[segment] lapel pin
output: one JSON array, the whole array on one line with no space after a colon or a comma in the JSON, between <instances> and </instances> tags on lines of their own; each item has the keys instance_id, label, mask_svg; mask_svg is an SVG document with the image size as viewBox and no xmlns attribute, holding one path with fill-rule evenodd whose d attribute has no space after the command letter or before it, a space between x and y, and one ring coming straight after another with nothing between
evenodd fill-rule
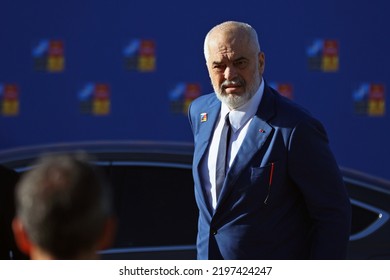
<instances>
[{"instance_id":1,"label":"lapel pin","mask_svg":"<svg viewBox=\"0 0 390 280\"><path fill-rule=\"evenodd\" d=\"M201 112L200 117L201 122L206 122L207 120L207 113L202 113Z\"/></svg>"},{"instance_id":2,"label":"lapel pin","mask_svg":"<svg viewBox=\"0 0 390 280\"><path fill-rule=\"evenodd\" d=\"M260 134L261 133L265 133L265 130L261 129L259 129Z\"/></svg>"}]
</instances>

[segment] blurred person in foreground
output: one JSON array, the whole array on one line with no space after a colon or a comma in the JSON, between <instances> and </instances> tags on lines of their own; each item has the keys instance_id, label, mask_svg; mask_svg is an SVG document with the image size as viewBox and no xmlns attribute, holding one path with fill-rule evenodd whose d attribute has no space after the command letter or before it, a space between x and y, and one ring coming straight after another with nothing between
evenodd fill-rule
<instances>
[{"instance_id":1,"label":"blurred person in foreground","mask_svg":"<svg viewBox=\"0 0 390 280\"><path fill-rule=\"evenodd\" d=\"M195 144L193 167L196 200L199 208L197 247L198 259L346 259L350 231L351 205L339 168L329 146L326 132L322 124L305 110L270 87L263 78L265 66L265 54L261 51L256 30L246 23L230 21L216 26L209 31L204 41L204 53L210 78L215 92L198 98L189 107L189 117ZM220 143L220 139L227 139L227 144Z\"/></svg>"},{"instance_id":2,"label":"blurred person in foreground","mask_svg":"<svg viewBox=\"0 0 390 280\"><path fill-rule=\"evenodd\" d=\"M0 177L1 181L0 192L0 260L13 259L25 259L29 258L20 251L15 242L14 236L12 230L12 221L15 215L15 202L14 197L15 187L19 179L19 173L8 167L0 165Z\"/></svg>"},{"instance_id":3,"label":"blurred person in foreground","mask_svg":"<svg viewBox=\"0 0 390 280\"><path fill-rule=\"evenodd\" d=\"M110 246L113 240L115 225L111 209L111 199L107 182L95 168L87 162L85 155L67 155L49 155L41 157L29 172L23 175L16 187L16 216L12 225L16 241L20 249L32 259L98 259L97 251Z\"/></svg>"}]
</instances>

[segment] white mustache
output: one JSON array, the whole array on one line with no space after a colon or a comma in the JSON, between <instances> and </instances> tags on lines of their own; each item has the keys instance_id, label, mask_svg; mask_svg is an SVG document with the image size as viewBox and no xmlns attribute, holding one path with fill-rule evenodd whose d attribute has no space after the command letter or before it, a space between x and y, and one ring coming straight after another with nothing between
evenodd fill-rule
<instances>
[{"instance_id":1,"label":"white mustache","mask_svg":"<svg viewBox=\"0 0 390 280\"><path fill-rule=\"evenodd\" d=\"M223 88L231 86L243 86L244 83L240 80L233 80L229 81L228 80L224 81L221 85L221 88Z\"/></svg>"}]
</instances>

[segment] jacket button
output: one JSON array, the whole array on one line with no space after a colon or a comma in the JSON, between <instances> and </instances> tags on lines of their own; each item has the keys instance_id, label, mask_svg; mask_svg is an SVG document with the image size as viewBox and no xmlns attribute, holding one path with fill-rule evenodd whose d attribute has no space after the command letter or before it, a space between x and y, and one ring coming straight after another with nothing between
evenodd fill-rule
<instances>
[{"instance_id":1,"label":"jacket button","mask_svg":"<svg viewBox=\"0 0 390 280\"><path fill-rule=\"evenodd\" d=\"M212 229L211 231L213 236L214 235L215 235L219 232L215 229Z\"/></svg>"}]
</instances>

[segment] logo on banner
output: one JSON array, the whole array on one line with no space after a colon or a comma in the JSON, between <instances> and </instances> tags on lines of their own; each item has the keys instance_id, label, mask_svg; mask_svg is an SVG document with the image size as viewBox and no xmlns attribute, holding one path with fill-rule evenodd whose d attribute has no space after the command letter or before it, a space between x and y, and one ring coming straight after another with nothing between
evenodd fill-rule
<instances>
[{"instance_id":1,"label":"logo on banner","mask_svg":"<svg viewBox=\"0 0 390 280\"><path fill-rule=\"evenodd\" d=\"M134 39L130 41L130 43L123 48L124 61L125 69L129 71L151 72L156 70L156 48L154 40Z\"/></svg>"},{"instance_id":2,"label":"logo on banner","mask_svg":"<svg viewBox=\"0 0 390 280\"><path fill-rule=\"evenodd\" d=\"M32 53L34 64L34 68L36 71L53 72L60 72L64 71L65 65L65 61L64 42L61 40L40 40L33 48Z\"/></svg>"},{"instance_id":3,"label":"logo on banner","mask_svg":"<svg viewBox=\"0 0 390 280\"><path fill-rule=\"evenodd\" d=\"M108 115L110 112L110 88L108 84L100 83L88 83L78 92L78 97L80 104L80 110L82 114L87 114L99 116Z\"/></svg>"},{"instance_id":4,"label":"logo on banner","mask_svg":"<svg viewBox=\"0 0 390 280\"><path fill-rule=\"evenodd\" d=\"M169 93L169 98L171 106L171 112L176 113L181 113L187 115L188 108L191 102L195 99L201 95L201 89L200 84L196 83L178 83Z\"/></svg>"},{"instance_id":5,"label":"logo on banner","mask_svg":"<svg viewBox=\"0 0 390 280\"><path fill-rule=\"evenodd\" d=\"M339 70L339 43L337 40L325 39L316 39L309 45L306 51L308 60L308 66L310 70L314 71L331 72L335 72Z\"/></svg>"},{"instance_id":6,"label":"logo on banner","mask_svg":"<svg viewBox=\"0 0 390 280\"><path fill-rule=\"evenodd\" d=\"M354 110L357 115L361 115L372 116L376 117L385 115L386 100L385 99L385 88L384 84L368 83L364 83L359 86L353 93L354 106Z\"/></svg>"},{"instance_id":7,"label":"logo on banner","mask_svg":"<svg viewBox=\"0 0 390 280\"><path fill-rule=\"evenodd\" d=\"M286 97L292 100L293 98L293 88L292 84L286 83L281 83L271 82L270 85L273 88L278 91L281 95Z\"/></svg>"},{"instance_id":8,"label":"logo on banner","mask_svg":"<svg viewBox=\"0 0 390 280\"><path fill-rule=\"evenodd\" d=\"M1 115L6 116L17 116L19 113L19 90L17 85L15 84L4 84L0 83L0 101Z\"/></svg>"}]
</instances>

